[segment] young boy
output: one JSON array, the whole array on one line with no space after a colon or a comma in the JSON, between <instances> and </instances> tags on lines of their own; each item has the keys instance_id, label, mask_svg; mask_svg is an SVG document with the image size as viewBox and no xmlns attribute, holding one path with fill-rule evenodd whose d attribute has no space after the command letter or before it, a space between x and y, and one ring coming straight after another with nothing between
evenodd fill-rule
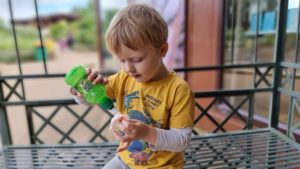
<instances>
[{"instance_id":1,"label":"young boy","mask_svg":"<svg viewBox=\"0 0 300 169\"><path fill-rule=\"evenodd\" d=\"M146 5L131 5L116 14L110 24L106 34L106 42L109 50L120 62L122 70L106 79L96 71L88 70L89 78L94 84L101 83L106 85L107 96L116 100L116 105L119 112L130 117L123 129L126 134L122 139L117 154L110 162L105 165L104 169L123 169L130 168L137 169L144 168L177 169L183 168L184 162L183 152L187 147L190 141L193 123L194 111L194 101L192 92L187 83L176 75L174 71L169 71L163 63L163 59L168 49L167 38L168 34L167 25L161 16L152 8ZM77 94L73 90L72 94Z\"/></svg>"}]
</instances>

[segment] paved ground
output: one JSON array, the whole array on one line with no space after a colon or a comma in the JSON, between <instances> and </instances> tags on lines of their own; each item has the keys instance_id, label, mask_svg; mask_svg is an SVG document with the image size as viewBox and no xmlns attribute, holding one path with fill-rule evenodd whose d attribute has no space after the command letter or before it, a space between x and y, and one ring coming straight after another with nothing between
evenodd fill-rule
<instances>
[{"instance_id":1,"label":"paved ground","mask_svg":"<svg viewBox=\"0 0 300 169\"><path fill-rule=\"evenodd\" d=\"M98 68L99 62L98 56L96 52L79 52L70 50L58 51L58 49L54 57L52 57L47 61L48 73L64 73L71 69L72 67L76 65L81 64L85 66L94 68ZM44 73L43 63L41 62L24 62L26 63L22 63L22 70L23 74L37 74ZM19 72L17 64L6 64L0 63L0 71L1 75L14 75L19 74ZM116 70L119 68L114 59L106 59L105 64L103 69L108 70Z\"/></svg>"},{"instance_id":2,"label":"paved ground","mask_svg":"<svg viewBox=\"0 0 300 169\"><path fill-rule=\"evenodd\" d=\"M26 100L63 99L70 98L70 95L68 91L68 86L64 83L62 78L53 78L49 79L33 79L24 81ZM96 52L79 52L68 50L63 51L57 51L55 56L47 61L48 72L49 74L56 73L65 73L73 67L79 64L96 69L98 68L99 62L98 57ZM9 121L14 144L29 144L28 129L25 110L24 106L11 106L7 109L9 117ZM50 121L56 124L65 131L69 131L70 125L76 123L76 118L65 110L63 109ZM96 106L85 119L94 127L99 128L107 117L103 113L99 113L100 111ZM23 74L44 74L43 62L27 62L22 64L22 68ZM71 137L77 141L83 143L88 141L92 134L88 128L80 124L75 130ZM56 143L62 136L50 127L46 127L40 136L47 143ZM18 68L16 64L6 64L0 63L0 71L1 75L18 75L19 73ZM118 65L114 59L108 59L105 63L104 70L118 70ZM45 107L38 110L38 111L42 112L45 117L49 116L54 109L54 107ZM34 119L34 127L37 128L41 126L43 121L39 117L35 116ZM86 106L77 106L73 108L80 113L84 112ZM7 81L12 85L16 82L14 81ZM7 96L8 91L6 88L4 92ZM12 97L11 100L19 100L15 97ZM21 91L21 87L18 87L17 91Z\"/></svg>"}]
</instances>

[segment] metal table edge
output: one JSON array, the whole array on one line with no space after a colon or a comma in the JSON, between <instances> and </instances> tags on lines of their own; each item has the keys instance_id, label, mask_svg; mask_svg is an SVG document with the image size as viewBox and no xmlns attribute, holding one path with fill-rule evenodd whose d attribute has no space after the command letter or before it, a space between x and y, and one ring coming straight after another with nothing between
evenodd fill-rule
<instances>
[{"instance_id":1,"label":"metal table edge","mask_svg":"<svg viewBox=\"0 0 300 169\"><path fill-rule=\"evenodd\" d=\"M271 128L270 127L271 132L275 134L281 138L286 141L290 144L292 145L300 151L300 144L299 144L290 138L285 135L279 131L275 130L277 129Z\"/></svg>"},{"instance_id":2,"label":"metal table edge","mask_svg":"<svg viewBox=\"0 0 300 169\"><path fill-rule=\"evenodd\" d=\"M268 132L272 132L271 128L259 128L255 129L247 130L235 131L224 133L209 133L198 135L196 135L192 136L192 140L203 139L213 138L217 137L221 137L237 135L251 134L260 133Z\"/></svg>"}]
</instances>

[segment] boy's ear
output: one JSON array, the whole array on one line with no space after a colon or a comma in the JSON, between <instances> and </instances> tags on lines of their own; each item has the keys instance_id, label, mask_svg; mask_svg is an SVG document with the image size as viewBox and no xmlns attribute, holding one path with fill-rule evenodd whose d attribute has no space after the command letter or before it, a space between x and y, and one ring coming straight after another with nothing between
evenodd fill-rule
<instances>
[{"instance_id":1,"label":"boy's ear","mask_svg":"<svg viewBox=\"0 0 300 169\"><path fill-rule=\"evenodd\" d=\"M165 43L161 46L160 51L160 56L165 57L168 50L168 43Z\"/></svg>"}]
</instances>

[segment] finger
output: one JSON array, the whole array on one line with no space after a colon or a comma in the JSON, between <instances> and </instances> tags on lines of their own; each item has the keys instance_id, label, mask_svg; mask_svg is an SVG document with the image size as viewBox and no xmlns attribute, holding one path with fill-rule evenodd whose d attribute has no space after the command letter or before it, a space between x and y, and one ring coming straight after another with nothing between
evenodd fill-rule
<instances>
[{"instance_id":1,"label":"finger","mask_svg":"<svg viewBox=\"0 0 300 169\"><path fill-rule=\"evenodd\" d=\"M71 87L70 90L70 92L71 94L76 96L77 94L77 92L75 88Z\"/></svg>"},{"instance_id":2,"label":"finger","mask_svg":"<svg viewBox=\"0 0 300 169\"><path fill-rule=\"evenodd\" d=\"M90 68L86 68L86 71L87 75L91 74L92 70Z\"/></svg>"},{"instance_id":3,"label":"finger","mask_svg":"<svg viewBox=\"0 0 300 169\"><path fill-rule=\"evenodd\" d=\"M126 121L126 126L124 127L128 130L135 130L139 123L131 121Z\"/></svg>"},{"instance_id":4,"label":"finger","mask_svg":"<svg viewBox=\"0 0 300 169\"><path fill-rule=\"evenodd\" d=\"M125 132L124 131L125 129L126 127L120 123L119 124L118 126L120 131L123 131L124 134Z\"/></svg>"},{"instance_id":5,"label":"finger","mask_svg":"<svg viewBox=\"0 0 300 169\"><path fill-rule=\"evenodd\" d=\"M76 89L72 87L71 89L70 87L70 92L73 96L77 96L83 98L85 97L81 96L83 95L78 92L77 91Z\"/></svg>"},{"instance_id":6,"label":"finger","mask_svg":"<svg viewBox=\"0 0 300 169\"><path fill-rule=\"evenodd\" d=\"M117 132L113 132L114 137L118 140L122 140L122 136L121 138Z\"/></svg>"},{"instance_id":7,"label":"finger","mask_svg":"<svg viewBox=\"0 0 300 169\"><path fill-rule=\"evenodd\" d=\"M140 122L141 122L141 121L134 119L128 119L128 121L127 119L128 123L133 124Z\"/></svg>"},{"instance_id":8,"label":"finger","mask_svg":"<svg viewBox=\"0 0 300 169\"><path fill-rule=\"evenodd\" d=\"M125 134L127 136L122 139L125 141L132 139L135 139L136 130L134 129L130 129L126 127L125 127L123 131Z\"/></svg>"},{"instance_id":9,"label":"finger","mask_svg":"<svg viewBox=\"0 0 300 169\"><path fill-rule=\"evenodd\" d=\"M118 147L117 152L120 152L126 150L129 145L129 142L123 142L121 146Z\"/></svg>"},{"instance_id":10,"label":"finger","mask_svg":"<svg viewBox=\"0 0 300 169\"><path fill-rule=\"evenodd\" d=\"M99 73L93 81L93 85L96 85L98 83L103 83L103 76L100 74Z\"/></svg>"},{"instance_id":11,"label":"finger","mask_svg":"<svg viewBox=\"0 0 300 169\"><path fill-rule=\"evenodd\" d=\"M124 115L120 117L122 118L119 119L119 122L123 128L128 126L128 120L127 116Z\"/></svg>"},{"instance_id":12,"label":"finger","mask_svg":"<svg viewBox=\"0 0 300 169\"><path fill-rule=\"evenodd\" d=\"M134 139L130 137L126 134L122 139L122 142L130 142Z\"/></svg>"},{"instance_id":13,"label":"finger","mask_svg":"<svg viewBox=\"0 0 300 169\"><path fill-rule=\"evenodd\" d=\"M103 84L107 84L109 81L107 78L103 78L102 82Z\"/></svg>"},{"instance_id":14,"label":"finger","mask_svg":"<svg viewBox=\"0 0 300 169\"><path fill-rule=\"evenodd\" d=\"M88 80L91 81L92 81L98 76L98 72L96 71L92 71L88 76Z\"/></svg>"}]
</instances>

